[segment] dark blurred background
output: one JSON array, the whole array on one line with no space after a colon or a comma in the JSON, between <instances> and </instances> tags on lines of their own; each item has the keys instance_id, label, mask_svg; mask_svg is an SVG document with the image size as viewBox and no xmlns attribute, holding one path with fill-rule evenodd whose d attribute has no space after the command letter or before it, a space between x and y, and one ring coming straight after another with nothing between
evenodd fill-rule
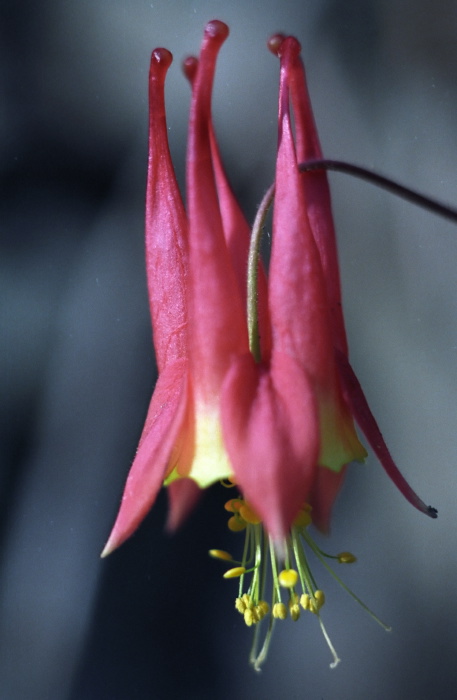
<instances>
[{"instance_id":1,"label":"dark blurred background","mask_svg":"<svg viewBox=\"0 0 457 700\"><path fill-rule=\"evenodd\" d=\"M143 217L147 146L147 79L150 51L157 46L167 46L176 57L167 82L169 136L179 178L183 180L189 89L180 71L180 60L198 51L204 24L215 17L228 22L232 34L221 52L214 99L215 123L230 176L250 220L274 173L278 63L264 48L268 35L280 30L300 38L325 155L364 164L456 206L457 6L453 0L307 0L286 1L82 0L78 2L2 0L0 11L1 344L0 595L0 700L125 700L278 697L334 700L454 698L457 679L456 573L455 546L457 375L457 228L369 186L342 175L330 176L341 258L345 306L353 362L398 465L423 498L441 510L438 522L422 517L403 500L371 455L365 466L353 466L334 512L333 531L325 549L355 551L360 562L342 572L349 585L394 629L386 634L316 566L315 573L328 598L323 617L343 662L334 672L315 618L279 624L265 671L257 675L246 665L251 635L232 608L237 584L221 580L222 566L206 557L209 547L238 548L225 527L222 490L212 489L183 529L172 538L162 532L167 510L165 493L137 534L107 561L98 557L112 525L155 380L143 256Z\"/></svg>"}]
</instances>

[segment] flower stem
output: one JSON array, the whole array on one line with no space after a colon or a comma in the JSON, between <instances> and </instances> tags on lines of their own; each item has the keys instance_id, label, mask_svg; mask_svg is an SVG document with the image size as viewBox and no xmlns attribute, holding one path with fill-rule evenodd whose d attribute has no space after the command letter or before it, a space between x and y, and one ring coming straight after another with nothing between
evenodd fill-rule
<instances>
[{"instance_id":1,"label":"flower stem","mask_svg":"<svg viewBox=\"0 0 457 700\"><path fill-rule=\"evenodd\" d=\"M261 356L258 315L258 277L260 246L265 220L274 197L275 186L273 183L264 196L257 212L251 234L248 262L248 276L247 311L249 342L251 352L256 362L260 362Z\"/></svg>"},{"instance_id":2,"label":"flower stem","mask_svg":"<svg viewBox=\"0 0 457 700\"><path fill-rule=\"evenodd\" d=\"M457 209L444 204L428 196L424 195L389 178L378 174L363 167L342 161L330 159L309 160L298 164L300 172L325 171L329 170L344 173L362 179L385 189L395 195L451 221L457 224ZM250 350L256 362L260 362L261 356L258 316L258 269L261 240L266 217L275 195L275 184L273 183L264 196L257 212L251 234L248 262L248 280L247 313Z\"/></svg>"},{"instance_id":3,"label":"flower stem","mask_svg":"<svg viewBox=\"0 0 457 700\"><path fill-rule=\"evenodd\" d=\"M442 217L457 223L457 210L447 205L441 203L428 196L419 193L391 179L359 166L343 161L323 159L303 162L298 165L300 172L306 172L324 170L328 170L345 173L367 181L375 185L379 186L404 199Z\"/></svg>"}]
</instances>

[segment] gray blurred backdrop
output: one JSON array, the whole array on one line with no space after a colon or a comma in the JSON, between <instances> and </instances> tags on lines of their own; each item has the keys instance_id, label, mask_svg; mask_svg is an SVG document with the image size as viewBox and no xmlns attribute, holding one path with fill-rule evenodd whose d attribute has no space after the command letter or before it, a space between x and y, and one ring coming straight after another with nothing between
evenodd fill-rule
<instances>
[{"instance_id":1,"label":"gray blurred backdrop","mask_svg":"<svg viewBox=\"0 0 457 700\"><path fill-rule=\"evenodd\" d=\"M278 63L264 47L269 34L281 30L300 38L325 155L365 164L456 206L457 4L452 0L231 0L80 0L76 2L3 0L0 7L1 294L0 643L0 700L135 700L179 698L297 698L334 700L454 698L457 679L456 575L455 546L457 375L457 228L344 174L330 176L341 259L345 309L353 363L397 463L422 497L441 511L437 522L420 515L403 500L372 455L365 466L353 466L335 509L332 537L322 545L335 552L349 548L359 556L358 564L341 572L348 583L394 630L387 635L316 566L315 572L328 597L323 616L343 663L334 671L314 617L279 625L266 669L258 676L246 665L251 636L232 607L237 584L221 580L221 565L206 558L208 547L235 549L220 505L226 495L214 489L176 537L162 533L167 507L163 496L136 536L105 562L98 558L113 521L155 380L143 256L143 217L147 146L147 80L150 51L157 46L167 46L176 57L167 82L169 136L178 174L183 179L189 88L180 71L180 60L198 50L205 21L218 17L230 25L231 35L221 52L214 98L215 124L230 176L250 220L273 175L276 138Z\"/></svg>"}]
</instances>

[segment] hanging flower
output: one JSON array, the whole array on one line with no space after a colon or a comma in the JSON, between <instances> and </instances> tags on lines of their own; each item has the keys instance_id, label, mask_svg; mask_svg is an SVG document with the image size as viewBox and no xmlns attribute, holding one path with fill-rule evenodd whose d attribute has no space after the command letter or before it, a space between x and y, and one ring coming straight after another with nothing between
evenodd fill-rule
<instances>
[{"instance_id":1,"label":"hanging flower","mask_svg":"<svg viewBox=\"0 0 457 700\"><path fill-rule=\"evenodd\" d=\"M268 44L281 60L273 238L268 278L258 258L258 236L267 205L262 207L252 234L230 189L221 161L211 117L211 98L217 54L229 31L224 23L214 20L207 25L199 59L189 58L183 68L192 85L187 162L187 215L178 189L168 147L164 100L165 76L173 58L165 48L152 53L150 76L150 127L146 219L146 257L149 295L159 375L136 456L129 474L118 516L103 554L108 554L133 533L152 505L163 483L170 492L170 527L177 527L193 506L201 489L222 480L240 492L226 503L230 530L247 532L243 554L238 561L226 552L211 550L212 556L234 564L224 577L240 579L236 608L256 631L251 660L257 669L267 654L274 621L289 616L295 621L304 609L316 614L337 664L337 658L319 614L325 599L310 571L306 552L311 550L328 569L327 556L316 544L307 530L311 523L328 530L330 512L347 464L367 456L354 429L354 417L379 459L404 495L421 511L436 516L413 492L394 465L349 362L342 310L338 264L327 180L324 172L302 173L298 164L321 156L297 40L276 34ZM258 624L268 613L270 620L263 647L258 651ZM344 552L333 558L342 563L355 562L354 555ZM271 605L265 600L268 570L272 577ZM291 124L290 103L294 109L295 137Z\"/></svg>"}]
</instances>

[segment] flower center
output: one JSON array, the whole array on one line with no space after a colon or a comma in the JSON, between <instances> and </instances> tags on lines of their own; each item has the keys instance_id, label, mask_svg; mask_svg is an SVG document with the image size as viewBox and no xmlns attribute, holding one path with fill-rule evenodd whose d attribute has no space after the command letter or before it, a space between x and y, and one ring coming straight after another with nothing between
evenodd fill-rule
<instances>
[{"instance_id":1,"label":"flower center","mask_svg":"<svg viewBox=\"0 0 457 700\"><path fill-rule=\"evenodd\" d=\"M242 615L246 625L254 628L254 638L250 656L251 663L257 671L266 658L276 620L284 620L289 617L294 621L298 620L303 612L309 612L315 615L333 657L331 668L335 667L340 660L321 619L320 611L325 602L325 594L319 587L310 569L308 558L310 552L319 560L338 583L386 630L390 630L341 580L326 561L332 559L342 564L350 564L357 560L351 552L342 552L336 555L330 555L321 550L308 532L308 528L312 523L311 506L305 504L298 514L287 537L282 543L273 542L264 529L260 518L242 497L226 501L225 508L230 514L227 527L233 532L245 532L245 541L241 559L237 560L228 552L220 550L210 550L210 556L234 564L223 575L225 579L239 578L238 596L235 600L235 608ZM268 627L261 649L259 642L260 621L268 617Z\"/></svg>"}]
</instances>

